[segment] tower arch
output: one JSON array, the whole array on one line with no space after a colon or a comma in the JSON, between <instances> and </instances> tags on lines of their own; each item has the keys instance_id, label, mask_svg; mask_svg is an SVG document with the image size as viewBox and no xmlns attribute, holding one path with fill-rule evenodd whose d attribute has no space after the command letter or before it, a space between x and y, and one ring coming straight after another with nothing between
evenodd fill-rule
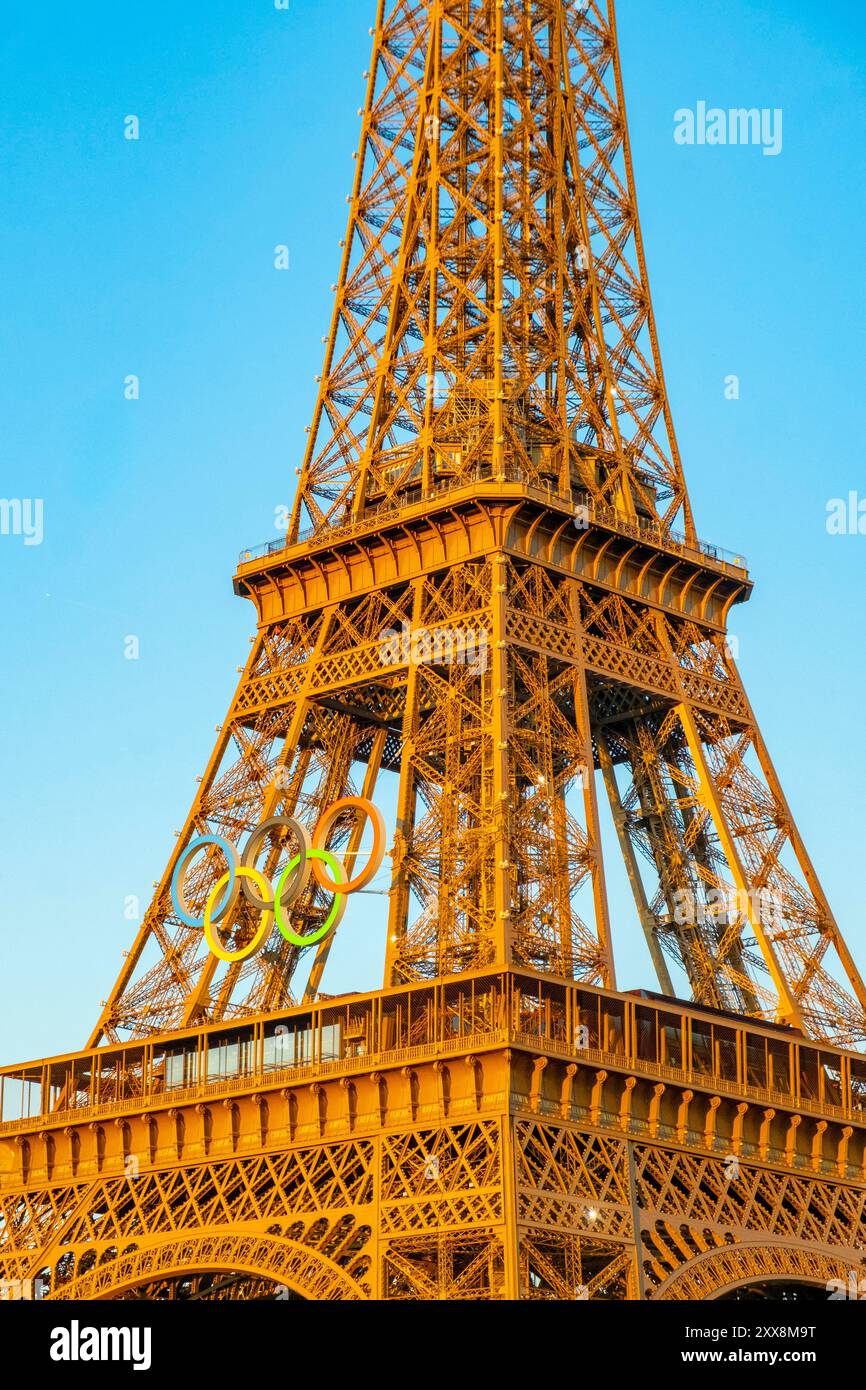
<instances>
[{"instance_id":1,"label":"tower arch","mask_svg":"<svg viewBox=\"0 0 866 1390\"><path fill-rule=\"evenodd\" d=\"M145 1243L95 1267L53 1290L47 1297L57 1300L109 1300L145 1284L186 1275L210 1273L241 1273L272 1281L311 1301L357 1301L368 1296L361 1284L335 1262L296 1241L270 1235L227 1231L171 1236Z\"/></svg>"}]
</instances>

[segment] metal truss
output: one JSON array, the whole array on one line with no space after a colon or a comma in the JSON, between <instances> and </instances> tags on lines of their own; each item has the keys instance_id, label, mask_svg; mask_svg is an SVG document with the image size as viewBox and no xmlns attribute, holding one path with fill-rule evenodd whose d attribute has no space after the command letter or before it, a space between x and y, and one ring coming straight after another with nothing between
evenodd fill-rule
<instances>
[{"instance_id":1,"label":"metal truss","mask_svg":"<svg viewBox=\"0 0 866 1390\"><path fill-rule=\"evenodd\" d=\"M52 1298L110 1297L371 1299L622 1299L702 1297L778 1275L816 1284L860 1268L866 1195L862 1060L844 1051L866 1042L866 991L801 839L726 642L730 612L752 592L745 562L697 539L670 415L640 235L612 0L379 0L355 180L321 383L288 537L241 556L234 589L254 603L258 624L230 709L144 920L84 1053L1 1073L39 1106L0 1124L0 1274L15 1282L46 1275ZM389 777L396 793L387 908L382 910L384 989L344 1004L321 993L332 935L310 950L292 945L273 927L256 955L226 965L175 911L170 884L180 857L199 834L239 842L273 816L293 816L311 827L344 796L376 797ZM663 997L653 1005L618 994L601 837L608 807ZM301 1030L297 1064L278 1077L263 1064L269 1029L288 1017ZM197 857L186 879L188 903L200 913L225 866L217 849ZM242 897L221 927L235 950L259 932L261 912ZM326 846L352 859L363 852L362 826L347 812L333 823ZM312 879L294 910L305 931L321 926L332 899ZM274 880L292 851L272 834L257 863ZM207 1070L223 1043L242 1056L226 1085ZM483 975L511 980L517 984L481 990Z\"/></svg>"},{"instance_id":2,"label":"metal truss","mask_svg":"<svg viewBox=\"0 0 866 1390\"><path fill-rule=\"evenodd\" d=\"M719 1089L720 1076L693 1080L684 1069L638 1068L622 1049L589 1055L546 1044L542 1032L531 1049L513 1026L502 1044L476 1036L477 1049L417 1048L411 1065L402 1064L399 1049L371 1056L368 1071L319 1071L317 1080L261 1075L243 1089L225 1083L143 1104L137 1116L121 1103L32 1131L0 1132L0 1278L23 1286L39 1278L49 1299L164 1297L179 1299L298 1297L319 1300L653 1300L707 1298L770 1279L817 1285L862 1274L866 1216L866 1131L861 1110L853 1123L812 1117L780 1098L775 1107Z\"/></svg>"},{"instance_id":3,"label":"metal truss","mask_svg":"<svg viewBox=\"0 0 866 1390\"><path fill-rule=\"evenodd\" d=\"M194 835L209 831L238 841L269 815L297 815L312 825L329 805L346 794L372 795L383 775L400 776L385 959L387 983L439 978L490 965L515 964L610 987L615 981L600 835L599 788L606 787L643 927L665 992L760 1018L790 1020L811 1036L853 1046L864 1040L863 987L801 841L720 629L664 610L642 598L564 574L527 556L511 509L500 548L490 552L483 537L471 551L458 536L456 564L418 575L411 559L394 584L269 625L258 637L200 793L100 1027L108 1037L133 1036L280 1006L317 993L328 946L307 958L274 930L264 951L242 966L220 967L200 935L174 917L168 889L176 859ZM218 857L200 862L189 897L201 906L222 867ZM416 661L406 632L448 642L446 651ZM243 906L233 929L236 946L256 928L258 917ZM313 886L305 909L311 926L322 920L322 892ZM333 839L355 851L358 832L347 825ZM274 845L267 865L274 874L290 851ZM161 951L151 968L134 972L156 942Z\"/></svg>"},{"instance_id":4,"label":"metal truss","mask_svg":"<svg viewBox=\"0 0 866 1390\"><path fill-rule=\"evenodd\" d=\"M613 19L596 1L380 0L354 192L324 373L288 544L243 557L235 587L255 602L260 624L237 694L168 867L92 1039L118 1040L284 1006L319 993L330 943L308 957L273 930L264 950L246 964L222 967L173 912L169 890L176 860L196 834L215 832L234 841L277 813L314 822L337 798L373 794L385 776L399 777L385 952L385 983L438 978L485 966L515 964L610 987L616 980L601 845L599 789L609 798L643 930L663 989L851 1045L864 1041L866 992L804 849L725 642L728 611L751 590L746 570L696 541L668 408L639 231ZM191 897L201 907L221 868L218 852L197 861ZM232 926L235 949L257 931L259 916L243 899ZM310 928L322 923L327 895L314 883L298 911ZM334 826L332 846L360 852L360 828L347 816ZM271 842L263 869L276 873L290 851Z\"/></svg>"},{"instance_id":5,"label":"metal truss","mask_svg":"<svg viewBox=\"0 0 866 1390\"><path fill-rule=\"evenodd\" d=\"M666 523L681 513L693 531L660 360L639 228L613 14L597 1L380 0L351 206L321 384L294 517L293 537L307 524L319 529L362 517L371 506L398 502L410 486L472 475L477 466L496 474L582 485L590 495L628 512L654 513L660 498Z\"/></svg>"}]
</instances>

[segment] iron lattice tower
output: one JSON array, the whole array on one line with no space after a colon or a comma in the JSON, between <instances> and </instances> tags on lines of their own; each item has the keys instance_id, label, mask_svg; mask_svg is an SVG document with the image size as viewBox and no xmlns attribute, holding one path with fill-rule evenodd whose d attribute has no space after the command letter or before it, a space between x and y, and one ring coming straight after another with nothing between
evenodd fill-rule
<instances>
[{"instance_id":1,"label":"iron lattice tower","mask_svg":"<svg viewBox=\"0 0 866 1390\"><path fill-rule=\"evenodd\" d=\"M589 1297L706 1296L729 1283L781 1273L809 1281L856 1262L864 1188L863 1096L864 987L799 835L726 642L728 614L752 589L744 562L698 540L669 408L638 217L613 8L592 0L379 0L351 206L323 371L288 537L241 558L234 588L256 604L258 634L175 851L84 1054L6 1072L4 1085L40 1086L39 1121L3 1120L0 1157L8 1277L48 1270L53 1297L158 1285L217 1296L248 1296L274 1279L309 1297ZM274 815L314 822L341 797L374 794L389 776L398 779L383 991L343 1002L320 995L331 937L304 951L273 931L264 949L242 963L221 964L175 910L170 889L178 858L201 833L237 842ZM598 799L607 798L662 994L653 1001L617 994ZM224 867L217 854L197 860L190 899L201 908ZM226 939L242 947L262 916L240 899ZM724 1153L747 1165L750 1198L739 1201L725 1178ZM360 826L338 819L332 843L360 852ZM313 882L301 905L307 924L321 922L324 895ZM291 1067L273 1051L276 1027L295 1036ZM274 876L291 851L272 842L266 867Z\"/></svg>"}]
</instances>

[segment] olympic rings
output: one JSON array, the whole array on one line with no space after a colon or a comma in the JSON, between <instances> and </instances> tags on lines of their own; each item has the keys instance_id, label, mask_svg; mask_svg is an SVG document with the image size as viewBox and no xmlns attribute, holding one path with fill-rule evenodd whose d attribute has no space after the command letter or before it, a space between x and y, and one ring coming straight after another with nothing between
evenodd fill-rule
<instances>
[{"instance_id":1,"label":"olympic rings","mask_svg":"<svg viewBox=\"0 0 866 1390\"><path fill-rule=\"evenodd\" d=\"M337 801L319 821L313 835L294 818L277 816L269 818L251 832L241 854L237 847L220 835L207 834L196 837L182 852L175 867L171 887L172 904L179 920L189 927L202 929L211 952L219 959L233 964L251 957L267 937L275 919L280 932L289 943L303 949L319 942L338 926L346 910L348 894L365 888L377 873L384 859L386 836L385 823L381 811L365 798L347 797ZM373 826L373 847L366 867L351 879L343 862L325 846L337 820L348 810L363 812ZM184 888L189 868L201 848L211 845L223 853L228 870L210 889L202 918L194 917ZM334 894L334 904L322 925L305 937L293 930L287 914L309 888L312 876L317 886ZM239 891L248 904L263 915L252 940L235 952L228 951L221 945L215 930L238 905ZM270 899L267 880L255 865L267 837L277 830L282 841L291 833L299 850L282 869Z\"/></svg>"}]
</instances>

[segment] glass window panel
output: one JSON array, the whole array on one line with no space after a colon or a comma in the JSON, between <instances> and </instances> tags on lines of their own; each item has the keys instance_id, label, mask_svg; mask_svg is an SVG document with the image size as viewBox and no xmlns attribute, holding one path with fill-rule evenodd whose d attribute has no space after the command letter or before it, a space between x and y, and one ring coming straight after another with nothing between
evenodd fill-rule
<instances>
[{"instance_id":1,"label":"glass window panel","mask_svg":"<svg viewBox=\"0 0 866 1390\"><path fill-rule=\"evenodd\" d=\"M774 1041L770 1041L768 1045L770 1068L770 1084L772 1089L783 1092L789 1092L791 1087L791 1051L790 1044Z\"/></svg>"},{"instance_id":2,"label":"glass window panel","mask_svg":"<svg viewBox=\"0 0 866 1390\"><path fill-rule=\"evenodd\" d=\"M726 1080L737 1081L737 1057L736 1034L731 1030L718 1027L714 1025L713 1030L715 1049L716 1073Z\"/></svg>"},{"instance_id":3,"label":"glass window panel","mask_svg":"<svg viewBox=\"0 0 866 1390\"><path fill-rule=\"evenodd\" d=\"M656 1060L657 1041L656 1036L656 1011L639 1008L636 1011L636 1035L635 1042L637 1059L650 1062Z\"/></svg>"},{"instance_id":4,"label":"glass window panel","mask_svg":"<svg viewBox=\"0 0 866 1390\"><path fill-rule=\"evenodd\" d=\"M764 1089L768 1087L768 1072L767 1039L747 1034L746 1048L747 1084Z\"/></svg>"},{"instance_id":5,"label":"glass window panel","mask_svg":"<svg viewBox=\"0 0 866 1390\"><path fill-rule=\"evenodd\" d=\"M692 1059L692 1067L695 1072L702 1075L713 1075L714 1069L712 1028L710 1024L692 1020L691 1031Z\"/></svg>"}]
</instances>

